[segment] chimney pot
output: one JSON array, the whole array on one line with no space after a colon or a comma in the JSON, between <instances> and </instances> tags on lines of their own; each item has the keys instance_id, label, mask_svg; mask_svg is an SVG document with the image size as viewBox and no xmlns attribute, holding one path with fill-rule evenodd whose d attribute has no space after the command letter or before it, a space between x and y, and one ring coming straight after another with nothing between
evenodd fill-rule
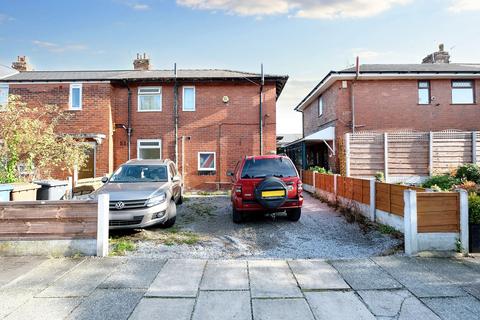
<instances>
[{"instance_id":1,"label":"chimney pot","mask_svg":"<svg viewBox=\"0 0 480 320\"><path fill-rule=\"evenodd\" d=\"M17 56L17 61L13 62L12 64L12 68L20 72L29 71L31 71L32 70L30 65L28 64L28 60L26 56Z\"/></svg>"},{"instance_id":2,"label":"chimney pot","mask_svg":"<svg viewBox=\"0 0 480 320\"><path fill-rule=\"evenodd\" d=\"M439 47L439 51L432 53L425 57L422 61L423 64L446 64L450 63L450 56L448 52L444 50L444 44L439 44L438 49Z\"/></svg>"},{"instance_id":3,"label":"chimney pot","mask_svg":"<svg viewBox=\"0 0 480 320\"><path fill-rule=\"evenodd\" d=\"M146 53L143 53L143 57L141 53L137 53L137 58L133 61L134 69L135 70L150 70L150 60L147 56Z\"/></svg>"}]
</instances>

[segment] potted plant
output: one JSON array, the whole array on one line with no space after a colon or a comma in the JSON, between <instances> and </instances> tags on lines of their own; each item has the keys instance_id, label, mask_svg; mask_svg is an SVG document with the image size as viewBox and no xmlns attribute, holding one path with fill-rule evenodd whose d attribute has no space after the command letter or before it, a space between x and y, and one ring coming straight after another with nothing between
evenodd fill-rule
<instances>
[{"instance_id":1,"label":"potted plant","mask_svg":"<svg viewBox=\"0 0 480 320\"><path fill-rule=\"evenodd\" d=\"M480 253L480 195L473 193L469 196L469 242L470 252L476 253Z\"/></svg>"}]
</instances>

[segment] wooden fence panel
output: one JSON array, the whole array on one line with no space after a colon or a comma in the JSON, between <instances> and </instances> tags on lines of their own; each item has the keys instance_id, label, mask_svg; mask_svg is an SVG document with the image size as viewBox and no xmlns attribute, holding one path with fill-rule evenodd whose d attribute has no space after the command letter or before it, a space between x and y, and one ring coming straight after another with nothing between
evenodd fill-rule
<instances>
[{"instance_id":1,"label":"wooden fence panel","mask_svg":"<svg viewBox=\"0 0 480 320\"><path fill-rule=\"evenodd\" d=\"M334 176L332 175L327 175L326 180L326 188L328 192L333 193L334 193Z\"/></svg>"},{"instance_id":2,"label":"wooden fence panel","mask_svg":"<svg viewBox=\"0 0 480 320\"><path fill-rule=\"evenodd\" d=\"M313 185L313 172L308 170L303 170L302 173L302 182L308 185L314 186Z\"/></svg>"},{"instance_id":3,"label":"wooden fence panel","mask_svg":"<svg viewBox=\"0 0 480 320\"><path fill-rule=\"evenodd\" d=\"M345 177L344 180L345 186L345 190L344 197L348 199L353 199L353 179L351 178Z\"/></svg>"},{"instance_id":4,"label":"wooden fence panel","mask_svg":"<svg viewBox=\"0 0 480 320\"><path fill-rule=\"evenodd\" d=\"M449 192L451 193L436 193L417 192L417 224L419 233L436 232L459 232L460 228L459 223L459 193Z\"/></svg>"},{"instance_id":5,"label":"wooden fence panel","mask_svg":"<svg viewBox=\"0 0 480 320\"><path fill-rule=\"evenodd\" d=\"M341 197L344 197L345 195L345 178L341 176L337 176L337 195Z\"/></svg>"},{"instance_id":6,"label":"wooden fence panel","mask_svg":"<svg viewBox=\"0 0 480 320\"><path fill-rule=\"evenodd\" d=\"M386 183L376 182L375 186L376 190L375 195L375 205L377 209L387 212L390 212L391 208L390 191L390 187L391 185Z\"/></svg>"},{"instance_id":7,"label":"wooden fence panel","mask_svg":"<svg viewBox=\"0 0 480 320\"><path fill-rule=\"evenodd\" d=\"M390 212L392 213L403 217L404 215L404 190L408 189L409 188L405 186L392 184L390 187Z\"/></svg>"},{"instance_id":8,"label":"wooden fence panel","mask_svg":"<svg viewBox=\"0 0 480 320\"><path fill-rule=\"evenodd\" d=\"M37 201L35 202L8 202L0 203L0 239L5 240L12 240L33 239L38 240L61 239L72 239L95 238L97 230L97 201L49 201L41 202Z\"/></svg>"},{"instance_id":9,"label":"wooden fence panel","mask_svg":"<svg viewBox=\"0 0 480 320\"><path fill-rule=\"evenodd\" d=\"M384 161L384 142L382 134L374 133L364 133L360 134L351 135L350 148L350 175L354 177L363 176L373 176L377 173L375 172L384 171L385 166Z\"/></svg>"},{"instance_id":10,"label":"wooden fence panel","mask_svg":"<svg viewBox=\"0 0 480 320\"><path fill-rule=\"evenodd\" d=\"M353 183L353 195L352 199L355 201L360 202L362 202L363 198L363 184L361 179L351 179Z\"/></svg>"},{"instance_id":11,"label":"wooden fence panel","mask_svg":"<svg viewBox=\"0 0 480 320\"><path fill-rule=\"evenodd\" d=\"M370 204L370 180L362 180L362 198L361 202L365 204Z\"/></svg>"}]
</instances>

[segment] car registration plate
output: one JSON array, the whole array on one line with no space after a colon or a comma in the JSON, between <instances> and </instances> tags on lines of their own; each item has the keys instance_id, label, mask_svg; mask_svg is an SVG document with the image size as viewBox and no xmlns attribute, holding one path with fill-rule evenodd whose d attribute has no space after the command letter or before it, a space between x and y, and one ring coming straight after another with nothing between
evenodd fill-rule
<instances>
[{"instance_id":1,"label":"car registration plate","mask_svg":"<svg viewBox=\"0 0 480 320\"><path fill-rule=\"evenodd\" d=\"M283 190L275 190L273 191L263 191L262 194L262 198L280 197L286 196L285 195L285 191Z\"/></svg>"}]
</instances>

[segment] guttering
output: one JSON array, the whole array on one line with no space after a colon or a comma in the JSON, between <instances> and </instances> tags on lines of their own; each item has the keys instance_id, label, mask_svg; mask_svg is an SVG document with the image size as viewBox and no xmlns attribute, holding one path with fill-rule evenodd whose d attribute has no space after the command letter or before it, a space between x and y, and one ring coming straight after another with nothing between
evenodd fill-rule
<instances>
[{"instance_id":1,"label":"guttering","mask_svg":"<svg viewBox=\"0 0 480 320\"><path fill-rule=\"evenodd\" d=\"M382 80L405 79L480 79L480 72L367 72L363 71L356 80ZM313 101L336 81L343 80L354 80L356 76L355 72L340 72L332 71L323 78L319 84L296 106L294 110L301 112L306 106L310 105Z\"/></svg>"}]
</instances>

